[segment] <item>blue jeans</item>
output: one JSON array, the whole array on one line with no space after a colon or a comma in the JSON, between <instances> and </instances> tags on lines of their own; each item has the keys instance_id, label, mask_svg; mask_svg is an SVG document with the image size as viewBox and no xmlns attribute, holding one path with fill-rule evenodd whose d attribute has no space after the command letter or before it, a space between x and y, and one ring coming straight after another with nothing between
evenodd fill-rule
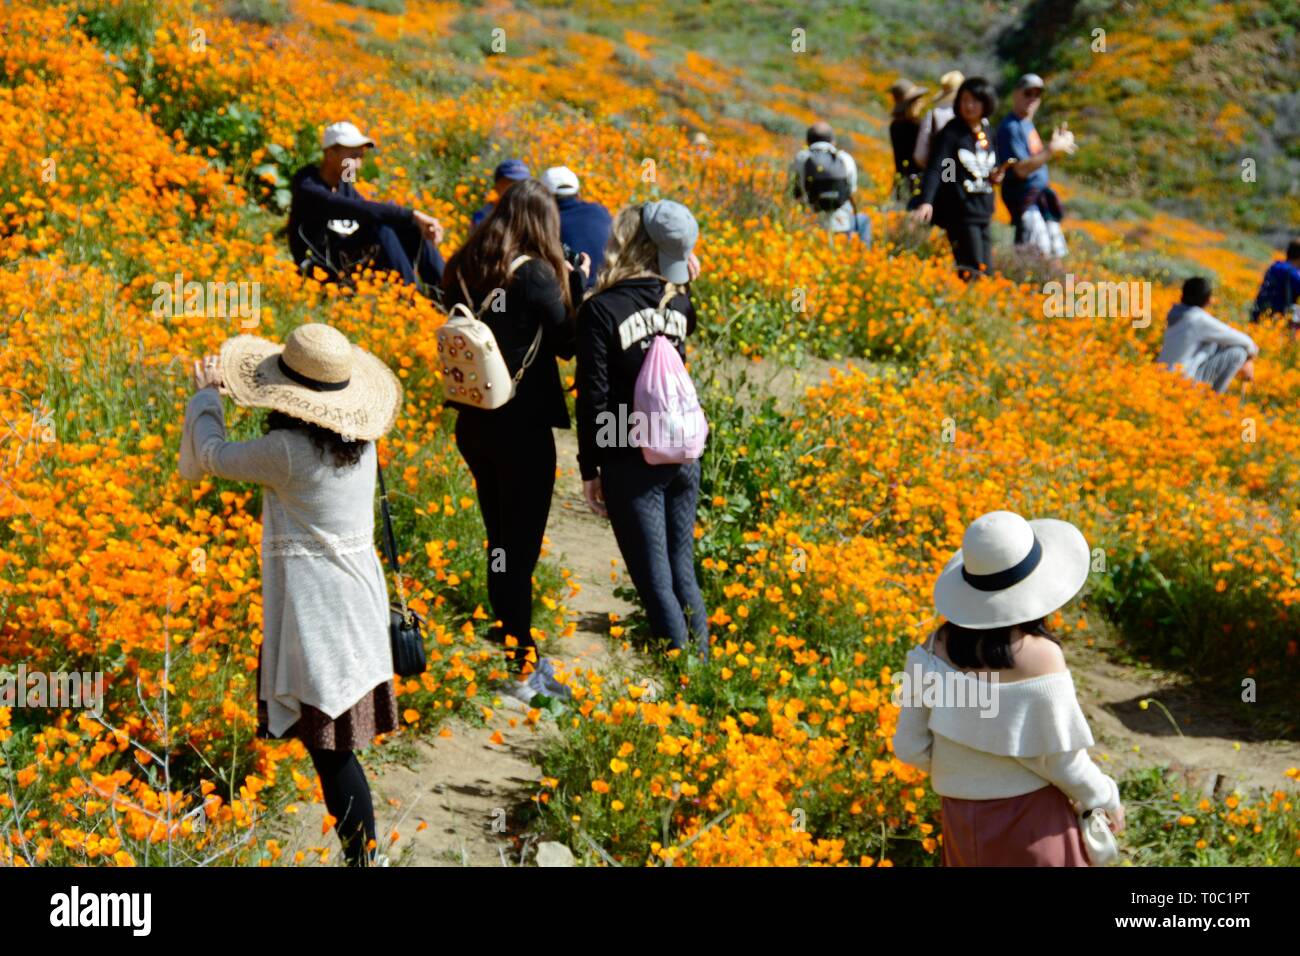
<instances>
[{"instance_id":1,"label":"blue jeans","mask_svg":"<svg viewBox=\"0 0 1300 956\"><path fill-rule=\"evenodd\" d=\"M669 639L673 647L685 650L692 639L702 658L707 659L709 644L706 609L695 574L693 548L696 510L700 478L700 462L696 460L679 465L650 465L638 454L611 455L601 463L601 486L615 538L641 600L653 635Z\"/></svg>"},{"instance_id":2,"label":"blue jeans","mask_svg":"<svg viewBox=\"0 0 1300 956\"><path fill-rule=\"evenodd\" d=\"M445 264L436 245L425 239L414 224L400 226L380 225L375 231L374 239L378 242L381 250L377 267L397 271L405 282L414 285L417 279L427 286L435 288L440 285Z\"/></svg>"},{"instance_id":3,"label":"blue jeans","mask_svg":"<svg viewBox=\"0 0 1300 956\"><path fill-rule=\"evenodd\" d=\"M864 213L854 213L854 224L855 234L865 245L870 246L871 242L871 225L869 217Z\"/></svg>"}]
</instances>

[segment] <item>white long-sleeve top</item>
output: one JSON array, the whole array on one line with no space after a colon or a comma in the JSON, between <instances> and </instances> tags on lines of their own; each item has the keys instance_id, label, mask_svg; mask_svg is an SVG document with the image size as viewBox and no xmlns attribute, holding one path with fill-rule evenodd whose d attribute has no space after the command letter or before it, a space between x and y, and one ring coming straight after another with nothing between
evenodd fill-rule
<instances>
[{"instance_id":1,"label":"white long-sleeve top","mask_svg":"<svg viewBox=\"0 0 1300 956\"><path fill-rule=\"evenodd\" d=\"M1176 304L1170 312L1161 350L1157 361L1171 370L1181 366L1183 376L1194 379L1203 363L1220 348L1228 346L1240 346L1252 357L1258 354L1258 347L1251 337L1216 318L1200 307Z\"/></svg>"},{"instance_id":2,"label":"white long-sleeve top","mask_svg":"<svg viewBox=\"0 0 1300 956\"><path fill-rule=\"evenodd\" d=\"M194 482L206 474L263 485L261 560L262 564L263 626L259 696L268 702L268 730L278 737L298 719L305 703L335 719L393 675L387 586L373 540L376 461L374 443L368 443L357 465L339 469L324 460L304 432L278 429L250 441L227 442L222 399L214 388L198 390L186 407L179 466L180 476Z\"/></svg>"},{"instance_id":3,"label":"white long-sleeve top","mask_svg":"<svg viewBox=\"0 0 1300 956\"><path fill-rule=\"evenodd\" d=\"M919 127L917 141L914 148L913 161L919 168L923 168L927 165L930 158L930 151L933 139L944 126L954 118L955 113L953 105L934 108L927 113Z\"/></svg>"},{"instance_id":4,"label":"white long-sleeve top","mask_svg":"<svg viewBox=\"0 0 1300 956\"><path fill-rule=\"evenodd\" d=\"M903 689L910 683L914 693L899 695L900 710L892 746L899 760L930 772L932 789L941 796L976 800L1009 798L1054 785L1085 810L1102 807L1113 813L1121 804L1117 784L1094 764L1086 749L1095 743L1078 702L1071 675L1064 671L1018 681L989 681L986 686L991 697L975 705L976 696L968 692L964 704L950 693L925 693L925 686L955 688L961 680L970 691L974 675L959 670L920 645L908 652Z\"/></svg>"}]
</instances>

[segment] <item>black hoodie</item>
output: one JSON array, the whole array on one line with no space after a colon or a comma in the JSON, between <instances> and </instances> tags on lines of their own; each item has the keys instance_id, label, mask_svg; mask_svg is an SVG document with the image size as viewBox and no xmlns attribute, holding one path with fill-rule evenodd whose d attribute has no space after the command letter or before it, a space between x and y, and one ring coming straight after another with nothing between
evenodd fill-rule
<instances>
[{"instance_id":1,"label":"black hoodie","mask_svg":"<svg viewBox=\"0 0 1300 956\"><path fill-rule=\"evenodd\" d=\"M921 187L920 202L934 206L933 222L942 226L958 222L986 223L991 220L995 207L994 189L988 178L996 167L995 145L988 133L988 122L984 121L986 147L978 148L976 136L961 116L956 116L941 129L931 146L930 159L926 167ZM953 170L956 182L945 182L942 178L945 169Z\"/></svg>"},{"instance_id":2,"label":"black hoodie","mask_svg":"<svg viewBox=\"0 0 1300 956\"><path fill-rule=\"evenodd\" d=\"M577 394L576 409L579 445L578 462L583 481L596 478L601 461L608 455L641 455L639 447L600 447L597 442L601 413L610 412L616 421L624 421L632 414L635 383L645 357L656 335L663 333L685 361L685 338L696 328L697 316L687 288L676 294L663 309L667 323L661 327L653 315L665 291L665 281L657 276L625 279L585 300L577 315Z\"/></svg>"}]
</instances>

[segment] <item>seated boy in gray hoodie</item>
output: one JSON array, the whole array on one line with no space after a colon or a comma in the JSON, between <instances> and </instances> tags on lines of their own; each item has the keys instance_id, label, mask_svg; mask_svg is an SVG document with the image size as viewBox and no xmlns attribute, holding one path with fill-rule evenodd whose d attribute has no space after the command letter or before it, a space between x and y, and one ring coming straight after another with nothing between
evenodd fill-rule
<instances>
[{"instance_id":1,"label":"seated boy in gray hoodie","mask_svg":"<svg viewBox=\"0 0 1300 956\"><path fill-rule=\"evenodd\" d=\"M1240 372L1245 382L1254 381L1253 359L1258 353L1258 347L1250 337L1215 318L1205 310L1212 298L1211 284L1203 277L1194 277L1184 281L1180 303L1173 306L1168 315L1162 350L1156 361L1172 370L1179 368L1185 377L1210 384L1219 393L1225 392L1233 378Z\"/></svg>"}]
</instances>

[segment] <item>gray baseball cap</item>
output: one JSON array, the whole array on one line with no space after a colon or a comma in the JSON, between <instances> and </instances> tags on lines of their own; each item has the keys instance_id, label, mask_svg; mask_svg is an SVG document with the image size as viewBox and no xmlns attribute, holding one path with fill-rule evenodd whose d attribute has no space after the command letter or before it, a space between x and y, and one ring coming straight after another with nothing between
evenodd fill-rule
<instances>
[{"instance_id":1,"label":"gray baseball cap","mask_svg":"<svg viewBox=\"0 0 1300 956\"><path fill-rule=\"evenodd\" d=\"M679 203L669 200L651 201L642 206L641 217L647 232L657 248L660 273L670 282L682 284L690 281L687 260L699 236L698 224L689 210Z\"/></svg>"},{"instance_id":2,"label":"gray baseball cap","mask_svg":"<svg viewBox=\"0 0 1300 956\"><path fill-rule=\"evenodd\" d=\"M1044 89L1045 85L1041 77L1034 73L1027 73L1020 77L1016 85L1016 89L1032 89L1030 88Z\"/></svg>"}]
</instances>

